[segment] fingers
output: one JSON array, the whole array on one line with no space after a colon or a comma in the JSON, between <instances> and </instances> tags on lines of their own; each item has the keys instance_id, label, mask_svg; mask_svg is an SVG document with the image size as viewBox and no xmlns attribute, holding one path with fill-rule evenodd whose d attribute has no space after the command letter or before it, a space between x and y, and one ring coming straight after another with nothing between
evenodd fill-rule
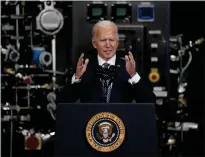
<instances>
[{"instance_id":1,"label":"fingers","mask_svg":"<svg viewBox=\"0 0 205 157\"><path fill-rule=\"evenodd\" d=\"M126 63L127 62L128 62L132 64L135 64L135 61L133 56L131 52L129 50L128 55L125 56Z\"/></svg>"},{"instance_id":2,"label":"fingers","mask_svg":"<svg viewBox=\"0 0 205 157\"><path fill-rule=\"evenodd\" d=\"M84 72L86 70L89 60L90 59L86 59L84 65L83 63L83 68L82 68Z\"/></svg>"},{"instance_id":3,"label":"fingers","mask_svg":"<svg viewBox=\"0 0 205 157\"><path fill-rule=\"evenodd\" d=\"M129 63L129 58L126 54L125 59L126 63Z\"/></svg>"},{"instance_id":4,"label":"fingers","mask_svg":"<svg viewBox=\"0 0 205 157\"><path fill-rule=\"evenodd\" d=\"M128 55L129 53L129 58L131 62L135 60L134 59L133 55L129 50Z\"/></svg>"},{"instance_id":5,"label":"fingers","mask_svg":"<svg viewBox=\"0 0 205 157\"><path fill-rule=\"evenodd\" d=\"M82 66L83 65L84 57L83 59L84 55L84 54L83 52L79 58L77 65L78 66Z\"/></svg>"},{"instance_id":6,"label":"fingers","mask_svg":"<svg viewBox=\"0 0 205 157\"><path fill-rule=\"evenodd\" d=\"M87 67L89 60L90 59L86 59L85 62L84 66L86 66Z\"/></svg>"},{"instance_id":7,"label":"fingers","mask_svg":"<svg viewBox=\"0 0 205 157\"><path fill-rule=\"evenodd\" d=\"M130 51L128 52L129 56L129 60L131 64L135 65L135 61L132 53Z\"/></svg>"},{"instance_id":8,"label":"fingers","mask_svg":"<svg viewBox=\"0 0 205 157\"><path fill-rule=\"evenodd\" d=\"M89 60L90 59L86 59L86 60L82 57L84 57L84 54L82 53L78 61L77 65L76 74L77 78L80 78L86 70Z\"/></svg>"},{"instance_id":9,"label":"fingers","mask_svg":"<svg viewBox=\"0 0 205 157\"><path fill-rule=\"evenodd\" d=\"M79 60L83 58L84 57L84 53L82 53L79 59Z\"/></svg>"}]
</instances>

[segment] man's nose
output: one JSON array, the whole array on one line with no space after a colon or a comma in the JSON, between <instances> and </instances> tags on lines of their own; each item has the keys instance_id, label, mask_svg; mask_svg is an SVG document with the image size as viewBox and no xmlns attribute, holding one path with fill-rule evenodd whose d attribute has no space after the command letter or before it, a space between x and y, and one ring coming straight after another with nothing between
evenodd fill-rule
<instances>
[{"instance_id":1,"label":"man's nose","mask_svg":"<svg viewBox=\"0 0 205 157\"><path fill-rule=\"evenodd\" d=\"M111 45L109 40L106 40L106 47L110 47Z\"/></svg>"}]
</instances>

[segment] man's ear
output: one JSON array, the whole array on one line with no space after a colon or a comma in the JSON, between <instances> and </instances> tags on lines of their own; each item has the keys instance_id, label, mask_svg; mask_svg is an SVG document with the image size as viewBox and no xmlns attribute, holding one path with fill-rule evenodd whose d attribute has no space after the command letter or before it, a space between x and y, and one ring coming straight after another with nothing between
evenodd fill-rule
<instances>
[{"instance_id":1,"label":"man's ear","mask_svg":"<svg viewBox=\"0 0 205 157\"><path fill-rule=\"evenodd\" d=\"M92 43L94 48L96 48L96 44L94 38L92 38Z\"/></svg>"},{"instance_id":2,"label":"man's ear","mask_svg":"<svg viewBox=\"0 0 205 157\"><path fill-rule=\"evenodd\" d=\"M117 48L119 45L119 39L117 39Z\"/></svg>"}]
</instances>

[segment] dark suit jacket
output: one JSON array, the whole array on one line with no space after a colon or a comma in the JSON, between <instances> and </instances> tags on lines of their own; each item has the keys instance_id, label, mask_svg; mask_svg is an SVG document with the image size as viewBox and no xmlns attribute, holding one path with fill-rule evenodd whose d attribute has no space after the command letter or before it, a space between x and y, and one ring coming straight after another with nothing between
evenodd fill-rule
<instances>
[{"instance_id":1,"label":"dark suit jacket","mask_svg":"<svg viewBox=\"0 0 205 157\"><path fill-rule=\"evenodd\" d=\"M60 93L58 97L57 102L65 103L76 102L76 100L80 99L80 102L87 103L102 103L103 101L103 96L101 86L100 78L95 74L96 70L96 68L98 65L97 55L95 55L90 58L87 68L86 72L83 75L80 83L77 83L71 84L71 80L72 76L70 76L70 82L65 85L64 89ZM126 70L125 65L125 61L124 59L117 56L116 59L116 64L115 64L117 68L116 73L116 77L113 83L111 94L110 102L113 103L131 103L135 97L136 102L149 103L155 103L155 96L148 81L147 82L141 77L140 81L137 83L133 85L131 85L128 81L130 77Z\"/></svg>"}]
</instances>

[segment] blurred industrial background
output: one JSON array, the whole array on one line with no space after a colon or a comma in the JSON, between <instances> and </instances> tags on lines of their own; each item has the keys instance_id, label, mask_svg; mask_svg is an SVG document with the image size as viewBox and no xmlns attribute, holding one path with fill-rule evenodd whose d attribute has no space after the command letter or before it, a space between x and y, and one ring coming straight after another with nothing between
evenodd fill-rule
<instances>
[{"instance_id":1,"label":"blurred industrial background","mask_svg":"<svg viewBox=\"0 0 205 157\"><path fill-rule=\"evenodd\" d=\"M148 1L144 2L140 1L86 1L82 2L60 1L1 1L1 120L1 156L6 157L54 156L55 127L56 97L65 84L68 77L79 56L83 51L88 57L93 51L91 43L91 28L97 21L106 19L114 21L119 26L120 42L118 51L123 57L128 49L131 49L135 58L138 72L143 75L148 77L153 87L153 91L156 95L156 109L159 138L159 144L160 156L204 156L204 60L205 46L204 42L205 34L205 2L159 2Z\"/></svg>"}]
</instances>

